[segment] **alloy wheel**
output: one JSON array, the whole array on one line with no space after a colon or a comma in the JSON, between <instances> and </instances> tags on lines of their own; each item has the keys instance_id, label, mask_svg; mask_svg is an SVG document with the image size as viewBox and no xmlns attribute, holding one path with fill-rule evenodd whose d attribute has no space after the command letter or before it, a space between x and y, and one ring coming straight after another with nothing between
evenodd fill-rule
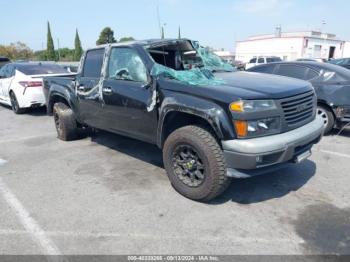
<instances>
[{"instance_id":1,"label":"alloy wheel","mask_svg":"<svg viewBox=\"0 0 350 262\"><path fill-rule=\"evenodd\" d=\"M324 127L328 127L327 126L329 122L329 119L327 113L323 108L319 107L317 109L317 113L322 119L324 123Z\"/></svg>"},{"instance_id":2,"label":"alloy wheel","mask_svg":"<svg viewBox=\"0 0 350 262\"><path fill-rule=\"evenodd\" d=\"M205 170L204 165L196 150L192 146L188 145L180 145L175 148L172 159L174 172L181 182L190 187L198 187L204 182L205 178Z\"/></svg>"}]
</instances>

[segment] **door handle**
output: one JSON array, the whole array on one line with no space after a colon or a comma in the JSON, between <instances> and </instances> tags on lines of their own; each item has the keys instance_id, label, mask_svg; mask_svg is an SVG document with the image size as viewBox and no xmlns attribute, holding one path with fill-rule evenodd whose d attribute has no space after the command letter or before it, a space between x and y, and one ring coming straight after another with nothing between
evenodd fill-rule
<instances>
[{"instance_id":1,"label":"door handle","mask_svg":"<svg viewBox=\"0 0 350 262\"><path fill-rule=\"evenodd\" d=\"M103 93L107 94L111 94L112 92L112 88L110 87L103 87L102 90Z\"/></svg>"}]
</instances>

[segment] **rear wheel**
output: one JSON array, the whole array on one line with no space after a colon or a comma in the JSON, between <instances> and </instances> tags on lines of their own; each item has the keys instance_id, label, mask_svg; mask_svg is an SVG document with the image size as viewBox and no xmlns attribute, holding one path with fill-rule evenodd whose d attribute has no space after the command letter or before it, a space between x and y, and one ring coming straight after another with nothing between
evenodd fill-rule
<instances>
[{"instance_id":1,"label":"rear wheel","mask_svg":"<svg viewBox=\"0 0 350 262\"><path fill-rule=\"evenodd\" d=\"M163 158L166 171L173 186L177 191L186 197L194 200L203 201L208 201L220 195L230 185L230 180L226 175L226 167L223 153L215 138L206 130L197 126L187 126L178 129L171 133L165 142L163 150Z\"/></svg>"},{"instance_id":2,"label":"rear wheel","mask_svg":"<svg viewBox=\"0 0 350 262\"><path fill-rule=\"evenodd\" d=\"M78 129L76 120L73 112L71 108L70 108L65 104L60 102L54 104L53 111L54 120L58 138L64 141L68 141L76 139L78 136Z\"/></svg>"},{"instance_id":3,"label":"rear wheel","mask_svg":"<svg viewBox=\"0 0 350 262\"><path fill-rule=\"evenodd\" d=\"M16 96L12 90L9 95L10 95L11 106L14 113L17 114L21 114L25 113L26 109L24 108L20 108L19 103L18 105L18 101L16 97Z\"/></svg>"},{"instance_id":4,"label":"rear wheel","mask_svg":"<svg viewBox=\"0 0 350 262\"><path fill-rule=\"evenodd\" d=\"M335 123L335 119L333 114L330 110L330 109L324 106L320 105L318 105L317 110L317 114L322 118L324 125L324 134L328 134L333 128Z\"/></svg>"}]
</instances>

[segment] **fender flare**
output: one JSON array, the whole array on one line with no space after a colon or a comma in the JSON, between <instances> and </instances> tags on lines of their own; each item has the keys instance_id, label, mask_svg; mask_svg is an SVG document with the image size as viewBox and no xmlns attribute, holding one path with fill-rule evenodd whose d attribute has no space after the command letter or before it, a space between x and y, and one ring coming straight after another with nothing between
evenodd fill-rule
<instances>
[{"instance_id":1,"label":"fender flare","mask_svg":"<svg viewBox=\"0 0 350 262\"><path fill-rule=\"evenodd\" d=\"M159 109L159 120L157 130L157 145L162 148L163 140L164 122L169 113L174 112L186 113L187 114L194 115L201 118L207 122L211 127L214 131L217 137L221 140L225 140L232 139L235 135L232 124L231 124L226 110L225 110L219 105L211 101L192 96L181 94L177 94L171 97L166 97L163 101Z\"/></svg>"}]
</instances>

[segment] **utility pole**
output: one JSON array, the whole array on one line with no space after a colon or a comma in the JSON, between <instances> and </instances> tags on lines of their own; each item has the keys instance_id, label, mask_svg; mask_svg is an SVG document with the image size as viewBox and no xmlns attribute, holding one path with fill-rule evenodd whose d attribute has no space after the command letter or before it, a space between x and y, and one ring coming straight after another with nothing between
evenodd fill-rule
<instances>
[{"instance_id":1,"label":"utility pole","mask_svg":"<svg viewBox=\"0 0 350 262\"><path fill-rule=\"evenodd\" d=\"M57 38L57 46L58 50L57 48L58 52L58 61L60 61L60 49L59 42L59 38Z\"/></svg>"},{"instance_id":2,"label":"utility pole","mask_svg":"<svg viewBox=\"0 0 350 262\"><path fill-rule=\"evenodd\" d=\"M157 10L156 8L157 14L157 18L159 30L161 36L162 36L163 28L162 30L160 15L159 7L159 3L157 3Z\"/></svg>"}]
</instances>

